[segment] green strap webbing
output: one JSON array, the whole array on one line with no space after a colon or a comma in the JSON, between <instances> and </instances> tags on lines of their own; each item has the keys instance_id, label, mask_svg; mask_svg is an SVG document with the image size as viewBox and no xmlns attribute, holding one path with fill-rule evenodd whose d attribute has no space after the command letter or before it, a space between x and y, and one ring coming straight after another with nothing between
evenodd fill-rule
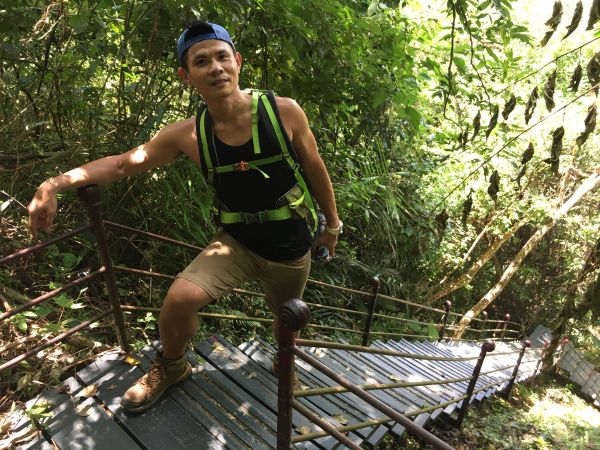
<instances>
[{"instance_id":1,"label":"green strap webbing","mask_svg":"<svg viewBox=\"0 0 600 450\"><path fill-rule=\"evenodd\" d=\"M269 101L266 96L262 96L261 99L274 129L276 136L282 151L288 163L293 170L297 182L300 186L305 194L309 192L308 188L304 179L298 168L296 163L291 156L274 111ZM313 227L316 232L316 227L318 223L316 208L311 196L312 195L304 195L304 200L311 214L313 221Z\"/></svg>"},{"instance_id":2,"label":"green strap webbing","mask_svg":"<svg viewBox=\"0 0 600 450\"><path fill-rule=\"evenodd\" d=\"M252 93L251 108L252 133L254 154L257 155L261 153L259 137L258 124L258 109L259 93L253 89Z\"/></svg>"},{"instance_id":3,"label":"green strap webbing","mask_svg":"<svg viewBox=\"0 0 600 450\"><path fill-rule=\"evenodd\" d=\"M209 185L213 185L214 172L214 168L212 162L209 152L205 126L206 114L207 107L202 112L200 119L200 123L199 127L201 136L202 151L204 156L204 161L207 169L208 181Z\"/></svg>"},{"instance_id":4,"label":"green strap webbing","mask_svg":"<svg viewBox=\"0 0 600 450\"><path fill-rule=\"evenodd\" d=\"M257 160L248 161L247 163L249 167L258 170L259 166L270 164L283 160L286 156L279 154L281 155L277 155ZM240 171L239 164L229 164L231 165L220 166L215 168L214 171L218 174L235 171ZM266 176L264 177L269 178L269 176L260 171Z\"/></svg>"},{"instance_id":5,"label":"green strap webbing","mask_svg":"<svg viewBox=\"0 0 600 450\"><path fill-rule=\"evenodd\" d=\"M258 168L260 166L270 164L284 159L292 169L296 180L303 192L302 196L291 204L275 209L254 213L220 211L220 220L222 224L242 223L261 223L267 221L278 221L293 218L292 211L304 202L310 211L315 227L318 222L314 203L311 196L307 195L309 191L305 181L298 169L298 165L291 155L271 104L265 95L259 95L259 91L252 91L252 131L254 154L261 154L258 127L258 105L260 97L266 110L276 135L282 154L248 162L248 167L259 171L264 177L269 178L268 174ZM213 185L214 175L240 170L238 164L214 167L210 156L206 131L206 107L199 118L199 125L202 149L206 165L209 185Z\"/></svg>"},{"instance_id":6,"label":"green strap webbing","mask_svg":"<svg viewBox=\"0 0 600 450\"><path fill-rule=\"evenodd\" d=\"M286 220L292 218L292 212L289 205L285 205L276 209L262 211L257 213L232 212L220 210L220 220L222 224L243 223L249 224L250 223L262 223L268 221L277 221Z\"/></svg>"}]
</instances>

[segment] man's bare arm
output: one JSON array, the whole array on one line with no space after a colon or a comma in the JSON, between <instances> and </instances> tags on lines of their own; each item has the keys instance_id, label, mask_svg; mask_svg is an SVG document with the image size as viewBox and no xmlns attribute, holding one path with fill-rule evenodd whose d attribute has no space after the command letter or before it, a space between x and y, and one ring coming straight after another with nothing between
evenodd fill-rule
<instances>
[{"instance_id":1,"label":"man's bare arm","mask_svg":"<svg viewBox=\"0 0 600 450\"><path fill-rule=\"evenodd\" d=\"M326 219L328 227L337 228L339 223L334 192L327 169L318 151L316 140L309 127L308 121L302 108L294 101L290 99L280 99L279 106L282 118L292 131L291 139L305 174L311 186L314 195ZM323 232L315 242L315 247L326 246L331 256L334 257L337 237Z\"/></svg>"},{"instance_id":2,"label":"man's bare arm","mask_svg":"<svg viewBox=\"0 0 600 450\"><path fill-rule=\"evenodd\" d=\"M46 229L51 226L57 209L56 194L91 184L99 184L103 185L170 163L182 153L178 144L177 131L182 125L182 121L164 128L153 137L150 141L122 154L107 157L96 160L45 181L40 185L28 207L29 219L29 227L35 240L38 229Z\"/></svg>"}]
</instances>

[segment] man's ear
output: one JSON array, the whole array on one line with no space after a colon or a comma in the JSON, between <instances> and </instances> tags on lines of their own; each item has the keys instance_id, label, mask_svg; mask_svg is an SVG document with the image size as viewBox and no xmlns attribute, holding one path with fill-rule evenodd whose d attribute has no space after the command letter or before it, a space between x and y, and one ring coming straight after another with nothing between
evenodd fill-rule
<instances>
[{"instance_id":1,"label":"man's ear","mask_svg":"<svg viewBox=\"0 0 600 450\"><path fill-rule=\"evenodd\" d=\"M189 84L188 73L183 67L179 67L178 70L178 74L183 83L190 85Z\"/></svg>"},{"instance_id":2,"label":"man's ear","mask_svg":"<svg viewBox=\"0 0 600 450\"><path fill-rule=\"evenodd\" d=\"M235 57L236 63L238 67L238 69L241 69L243 60L242 55L238 52L236 52Z\"/></svg>"}]
</instances>

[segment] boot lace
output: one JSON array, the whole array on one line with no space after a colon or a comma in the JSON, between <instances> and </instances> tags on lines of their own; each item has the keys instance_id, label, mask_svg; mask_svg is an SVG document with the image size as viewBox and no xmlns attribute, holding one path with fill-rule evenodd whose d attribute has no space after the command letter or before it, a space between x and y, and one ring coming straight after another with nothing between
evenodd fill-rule
<instances>
[{"instance_id":1,"label":"boot lace","mask_svg":"<svg viewBox=\"0 0 600 450\"><path fill-rule=\"evenodd\" d=\"M163 362L159 360L153 362L153 364L151 368L146 375L142 380L142 384L148 387L155 387L161 380L161 370L163 366Z\"/></svg>"}]
</instances>

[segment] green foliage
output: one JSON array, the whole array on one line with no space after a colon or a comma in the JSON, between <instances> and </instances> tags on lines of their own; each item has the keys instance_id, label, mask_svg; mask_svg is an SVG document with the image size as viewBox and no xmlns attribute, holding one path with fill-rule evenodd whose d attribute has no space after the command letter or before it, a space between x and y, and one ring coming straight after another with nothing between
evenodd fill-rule
<instances>
[{"instance_id":1,"label":"green foliage","mask_svg":"<svg viewBox=\"0 0 600 450\"><path fill-rule=\"evenodd\" d=\"M29 418L35 428L41 427L47 421L54 415L51 409L53 405L47 402L40 401L32 404L29 408L24 411L25 415Z\"/></svg>"},{"instance_id":2,"label":"green foliage","mask_svg":"<svg viewBox=\"0 0 600 450\"><path fill-rule=\"evenodd\" d=\"M558 380L548 380L547 382L530 387L520 384L514 386L509 402L493 396L485 400L481 407L470 409L460 431L453 428L433 428L432 432L446 442L456 448L535 450L546 450L562 448L581 450L592 448L600 437L598 425L600 421L600 413L572 392ZM426 448L413 438L403 436L400 441L383 448L400 448L411 450Z\"/></svg>"},{"instance_id":3,"label":"green foliage","mask_svg":"<svg viewBox=\"0 0 600 450\"><path fill-rule=\"evenodd\" d=\"M4 254L29 244L23 225L23 208L42 179L96 158L116 154L148 140L164 124L192 116L202 100L180 83L176 71L175 43L182 28L195 19L208 19L227 26L244 58L241 85L275 90L279 95L294 97L305 109L334 183L341 218L347 224L335 262L314 266L312 276L335 284L363 288L374 273L379 273L385 293L420 301L438 279L466 270L494 240L522 219L529 224L513 236L471 283L453 294L454 311L465 311L496 282L503 269L536 229L549 220L559 195L569 196L581 177L598 165L597 136L592 135L581 148L573 146L592 98L584 96L578 101L567 85L575 64L587 65L593 46L584 44L577 52L569 51L593 37L579 29L562 43L553 37L541 52L539 14L531 0L451 0L439 11L429 2L411 2L270 0L222 2L101 0L39 2L23 0L0 6L0 154L2 191L0 214L15 230L1 245ZM203 246L216 230L211 218L212 197L195 163L180 159L171 165L104 188L105 215L109 220ZM561 308L566 293L563 287L576 279L586 250L600 229L596 200L592 197L542 242L490 310L490 319L510 311L518 321L548 321ZM78 240L79 247L56 244L45 251L42 264L0 273L1 283L36 294L46 290L49 282L61 284L67 274L85 273L98 266L90 234ZM194 256L193 252L116 233L110 235L111 253L118 264L175 275ZM49 333L91 313L78 293L68 292L48 305L12 319L19 332L26 332L33 321L60 312L63 323L53 319L43 326ZM525 101L535 86L542 92L547 79L556 69L555 110L574 100L570 108L527 131L524 126ZM122 298L133 303L158 306L167 286L165 282L119 277ZM82 222L82 212L74 193L65 193L60 200L58 232ZM566 128L559 176L549 171L551 129ZM361 307L342 295L310 289L305 296L335 306ZM155 338L154 321L136 315L131 321L143 342ZM331 326L351 326L354 320L342 314L322 311L318 319ZM268 328L261 324L239 321L225 331L261 332ZM489 123L514 95L516 106L508 117L498 116L494 128ZM245 299L242 311L260 312L261 299ZM522 176L522 154L531 141L535 150ZM210 308L228 312L239 307L239 302L226 300ZM548 116L540 100L528 126ZM496 200L488 196L489 178L498 173ZM449 215L443 230L438 229L434 218L444 209ZM468 217L462 218L466 199L472 199ZM474 120L478 113L480 130L475 137ZM584 77L578 92L591 88ZM479 244L464 258L479 233ZM541 64L564 53L548 67ZM528 12L517 16L512 5ZM424 326L414 332L434 334ZM392 308L392 314L412 314ZM568 169L573 176L560 181Z\"/></svg>"}]
</instances>

